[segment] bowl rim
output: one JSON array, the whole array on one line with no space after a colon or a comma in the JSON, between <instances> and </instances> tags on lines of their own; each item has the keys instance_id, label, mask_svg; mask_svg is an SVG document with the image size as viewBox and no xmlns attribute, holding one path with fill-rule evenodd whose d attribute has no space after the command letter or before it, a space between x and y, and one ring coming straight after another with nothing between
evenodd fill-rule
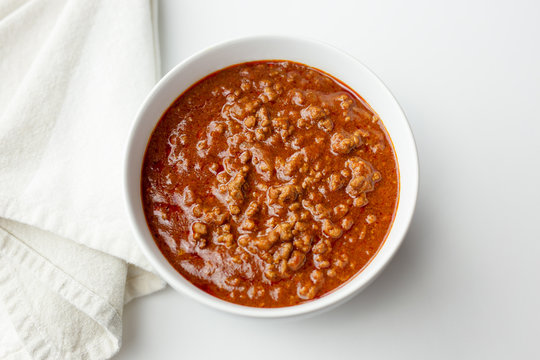
<instances>
[{"instance_id":1,"label":"bowl rim","mask_svg":"<svg viewBox=\"0 0 540 360\"><path fill-rule=\"evenodd\" d=\"M391 260L401 245L410 226L416 206L419 183L419 165L417 148L412 131L401 106L388 88L380 78L364 64L346 52L322 41L304 37L283 35L254 35L226 40L209 46L193 54L176 65L155 84L140 106L130 129L124 155L123 184L125 205L131 229L142 252L159 275L176 290L207 306L233 314L263 318L278 318L296 316L331 308L347 300L370 284L382 271ZM193 62L226 48L243 43L273 41L278 41L304 43L308 46L320 47L353 61L381 86L389 100L396 106L405 132L404 136L408 138L413 161L409 165L411 178L407 179L410 183L411 199L408 209L403 213L401 230L397 239L391 244L387 241L395 227L395 217L383 243L365 267L337 288L319 298L296 305L277 308L259 308L235 304L213 296L194 286L171 266L156 245L146 223L140 224L137 211L142 212L142 208L131 192L134 180L130 178L133 171L133 149L137 140L137 131L144 119L144 114L158 97L164 86L176 77L181 75L183 69ZM398 214L403 189L400 175L398 201L395 214ZM371 271L364 280L357 283L353 282L371 266ZM327 73L335 77L362 96L360 92L349 85L346 79ZM380 258L380 250L385 248L385 258L374 265L374 259ZM140 178L142 159L140 159L137 181L140 195ZM400 173L399 155L394 147ZM154 129L161 117L154 120L152 129ZM196 81L178 93L177 97L196 82ZM391 132L387 129L389 136L393 139ZM235 65L232 63L222 67ZM156 257L156 250L160 253ZM162 113L168 109L169 104ZM147 145L148 138L144 141Z\"/></svg>"}]
</instances>

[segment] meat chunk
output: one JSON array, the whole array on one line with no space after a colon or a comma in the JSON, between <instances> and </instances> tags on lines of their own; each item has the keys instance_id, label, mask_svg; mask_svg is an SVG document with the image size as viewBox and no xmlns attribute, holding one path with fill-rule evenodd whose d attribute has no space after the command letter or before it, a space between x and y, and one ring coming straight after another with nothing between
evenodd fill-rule
<instances>
[{"instance_id":1,"label":"meat chunk","mask_svg":"<svg viewBox=\"0 0 540 360\"><path fill-rule=\"evenodd\" d=\"M293 271L297 271L298 270L304 265L306 258L305 254L299 251L295 250L294 250L291 255L287 263L288 267Z\"/></svg>"},{"instance_id":2,"label":"meat chunk","mask_svg":"<svg viewBox=\"0 0 540 360\"><path fill-rule=\"evenodd\" d=\"M227 185L227 186L229 192L229 196L232 202L240 202L243 200L244 196L242 190L243 187L246 181L246 174L242 172L238 172L233 178Z\"/></svg>"},{"instance_id":3,"label":"meat chunk","mask_svg":"<svg viewBox=\"0 0 540 360\"><path fill-rule=\"evenodd\" d=\"M269 188L268 192L268 196L271 202L272 203L276 203L280 205L284 206L293 202L296 200L300 192L299 187L294 185L288 184Z\"/></svg>"},{"instance_id":4,"label":"meat chunk","mask_svg":"<svg viewBox=\"0 0 540 360\"><path fill-rule=\"evenodd\" d=\"M302 118L307 119L314 121L317 121L325 117L326 115L324 111L321 107L317 106L309 106L301 110L300 114L301 114Z\"/></svg>"},{"instance_id":5,"label":"meat chunk","mask_svg":"<svg viewBox=\"0 0 540 360\"><path fill-rule=\"evenodd\" d=\"M348 184L346 188L347 193L352 197L355 198L359 196L363 193L371 191L374 189L373 179L374 171L372 167L368 162L357 157L355 157L348 160L346 164L352 172L352 177Z\"/></svg>"},{"instance_id":6,"label":"meat chunk","mask_svg":"<svg viewBox=\"0 0 540 360\"><path fill-rule=\"evenodd\" d=\"M331 139L331 150L336 154L347 154L359 146L362 142L360 137L354 134L347 133L343 132L338 132L333 135Z\"/></svg>"}]
</instances>

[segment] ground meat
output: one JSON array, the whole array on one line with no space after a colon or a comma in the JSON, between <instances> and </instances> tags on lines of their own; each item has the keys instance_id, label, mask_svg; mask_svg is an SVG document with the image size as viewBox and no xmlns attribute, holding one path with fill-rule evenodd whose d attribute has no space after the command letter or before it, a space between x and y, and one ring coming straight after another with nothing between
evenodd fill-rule
<instances>
[{"instance_id":1,"label":"ground meat","mask_svg":"<svg viewBox=\"0 0 540 360\"><path fill-rule=\"evenodd\" d=\"M286 184L281 186L271 187L268 191L268 196L270 200L270 203L277 203L283 206L287 204L291 203L296 200L301 190L295 185Z\"/></svg>"},{"instance_id":2,"label":"ground meat","mask_svg":"<svg viewBox=\"0 0 540 360\"><path fill-rule=\"evenodd\" d=\"M229 201L232 202L240 202L242 201L244 197L243 193L242 188L245 183L246 179L246 173L242 173L238 172L234 177L227 185L229 196Z\"/></svg>"},{"instance_id":3,"label":"ground meat","mask_svg":"<svg viewBox=\"0 0 540 360\"><path fill-rule=\"evenodd\" d=\"M238 65L221 71L197 83L174 102L158 124L150 140L143 166L142 189L146 219L158 246L169 261L181 274L198 287L222 299L249 306L270 307L288 306L319 297L339 286L365 266L383 241L392 220L397 197L397 171L393 150L379 118L360 97L327 75L303 65L287 62L257 62Z\"/></svg>"},{"instance_id":4,"label":"ground meat","mask_svg":"<svg viewBox=\"0 0 540 360\"><path fill-rule=\"evenodd\" d=\"M358 147L361 143L361 137L352 134L341 132L340 133L336 133L332 136L331 141L331 149L334 153L339 154L347 154L351 152L354 148Z\"/></svg>"}]
</instances>

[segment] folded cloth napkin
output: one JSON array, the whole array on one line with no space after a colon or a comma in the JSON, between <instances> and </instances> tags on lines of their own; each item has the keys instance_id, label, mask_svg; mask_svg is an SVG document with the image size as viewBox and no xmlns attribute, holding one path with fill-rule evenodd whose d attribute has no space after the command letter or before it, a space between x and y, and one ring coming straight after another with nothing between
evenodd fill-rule
<instances>
[{"instance_id":1,"label":"folded cloth napkin","mask_svg":"<svg viewBox=\"0 0 540 360\"><path fill-rule=\"evenodd\" d=\"M150 0L1 0L0 5L0 359L105 359L117 352L121 343L123 305L132 298L153 292L165 286L163 281L155 275L133 240L125 215L122 196L122 167L123 151L130 125L139 106L159 75L159 62L155 26L155 4Z\"/></svg>"}]
</instances>

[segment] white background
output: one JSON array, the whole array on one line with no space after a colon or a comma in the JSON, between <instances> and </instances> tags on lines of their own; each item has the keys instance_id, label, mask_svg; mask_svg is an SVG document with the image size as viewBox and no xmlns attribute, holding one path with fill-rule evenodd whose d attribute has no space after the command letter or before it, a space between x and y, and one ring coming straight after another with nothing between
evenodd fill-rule
<instances>
[{"instance_id":1,"label":"white background","mask_svg":"<svg viewBox=\"0 0 540 360\"><path fill-rule=\"evenodd\" d=\"M261 33L281 33L318 38L351 53L379 75L402 105L416 137L421 169L417 210L409 234L393 262L373 284L347 304L311 319L269 321L240 318L213 311L169 289L130 303L124 313L124 345L116 359L396 359L540 359L540 89L540 2L536 1L325 1L185 1L161 0L159 17L163 73L196 51L228 38Z\"/></svg>"}]
</instances>

